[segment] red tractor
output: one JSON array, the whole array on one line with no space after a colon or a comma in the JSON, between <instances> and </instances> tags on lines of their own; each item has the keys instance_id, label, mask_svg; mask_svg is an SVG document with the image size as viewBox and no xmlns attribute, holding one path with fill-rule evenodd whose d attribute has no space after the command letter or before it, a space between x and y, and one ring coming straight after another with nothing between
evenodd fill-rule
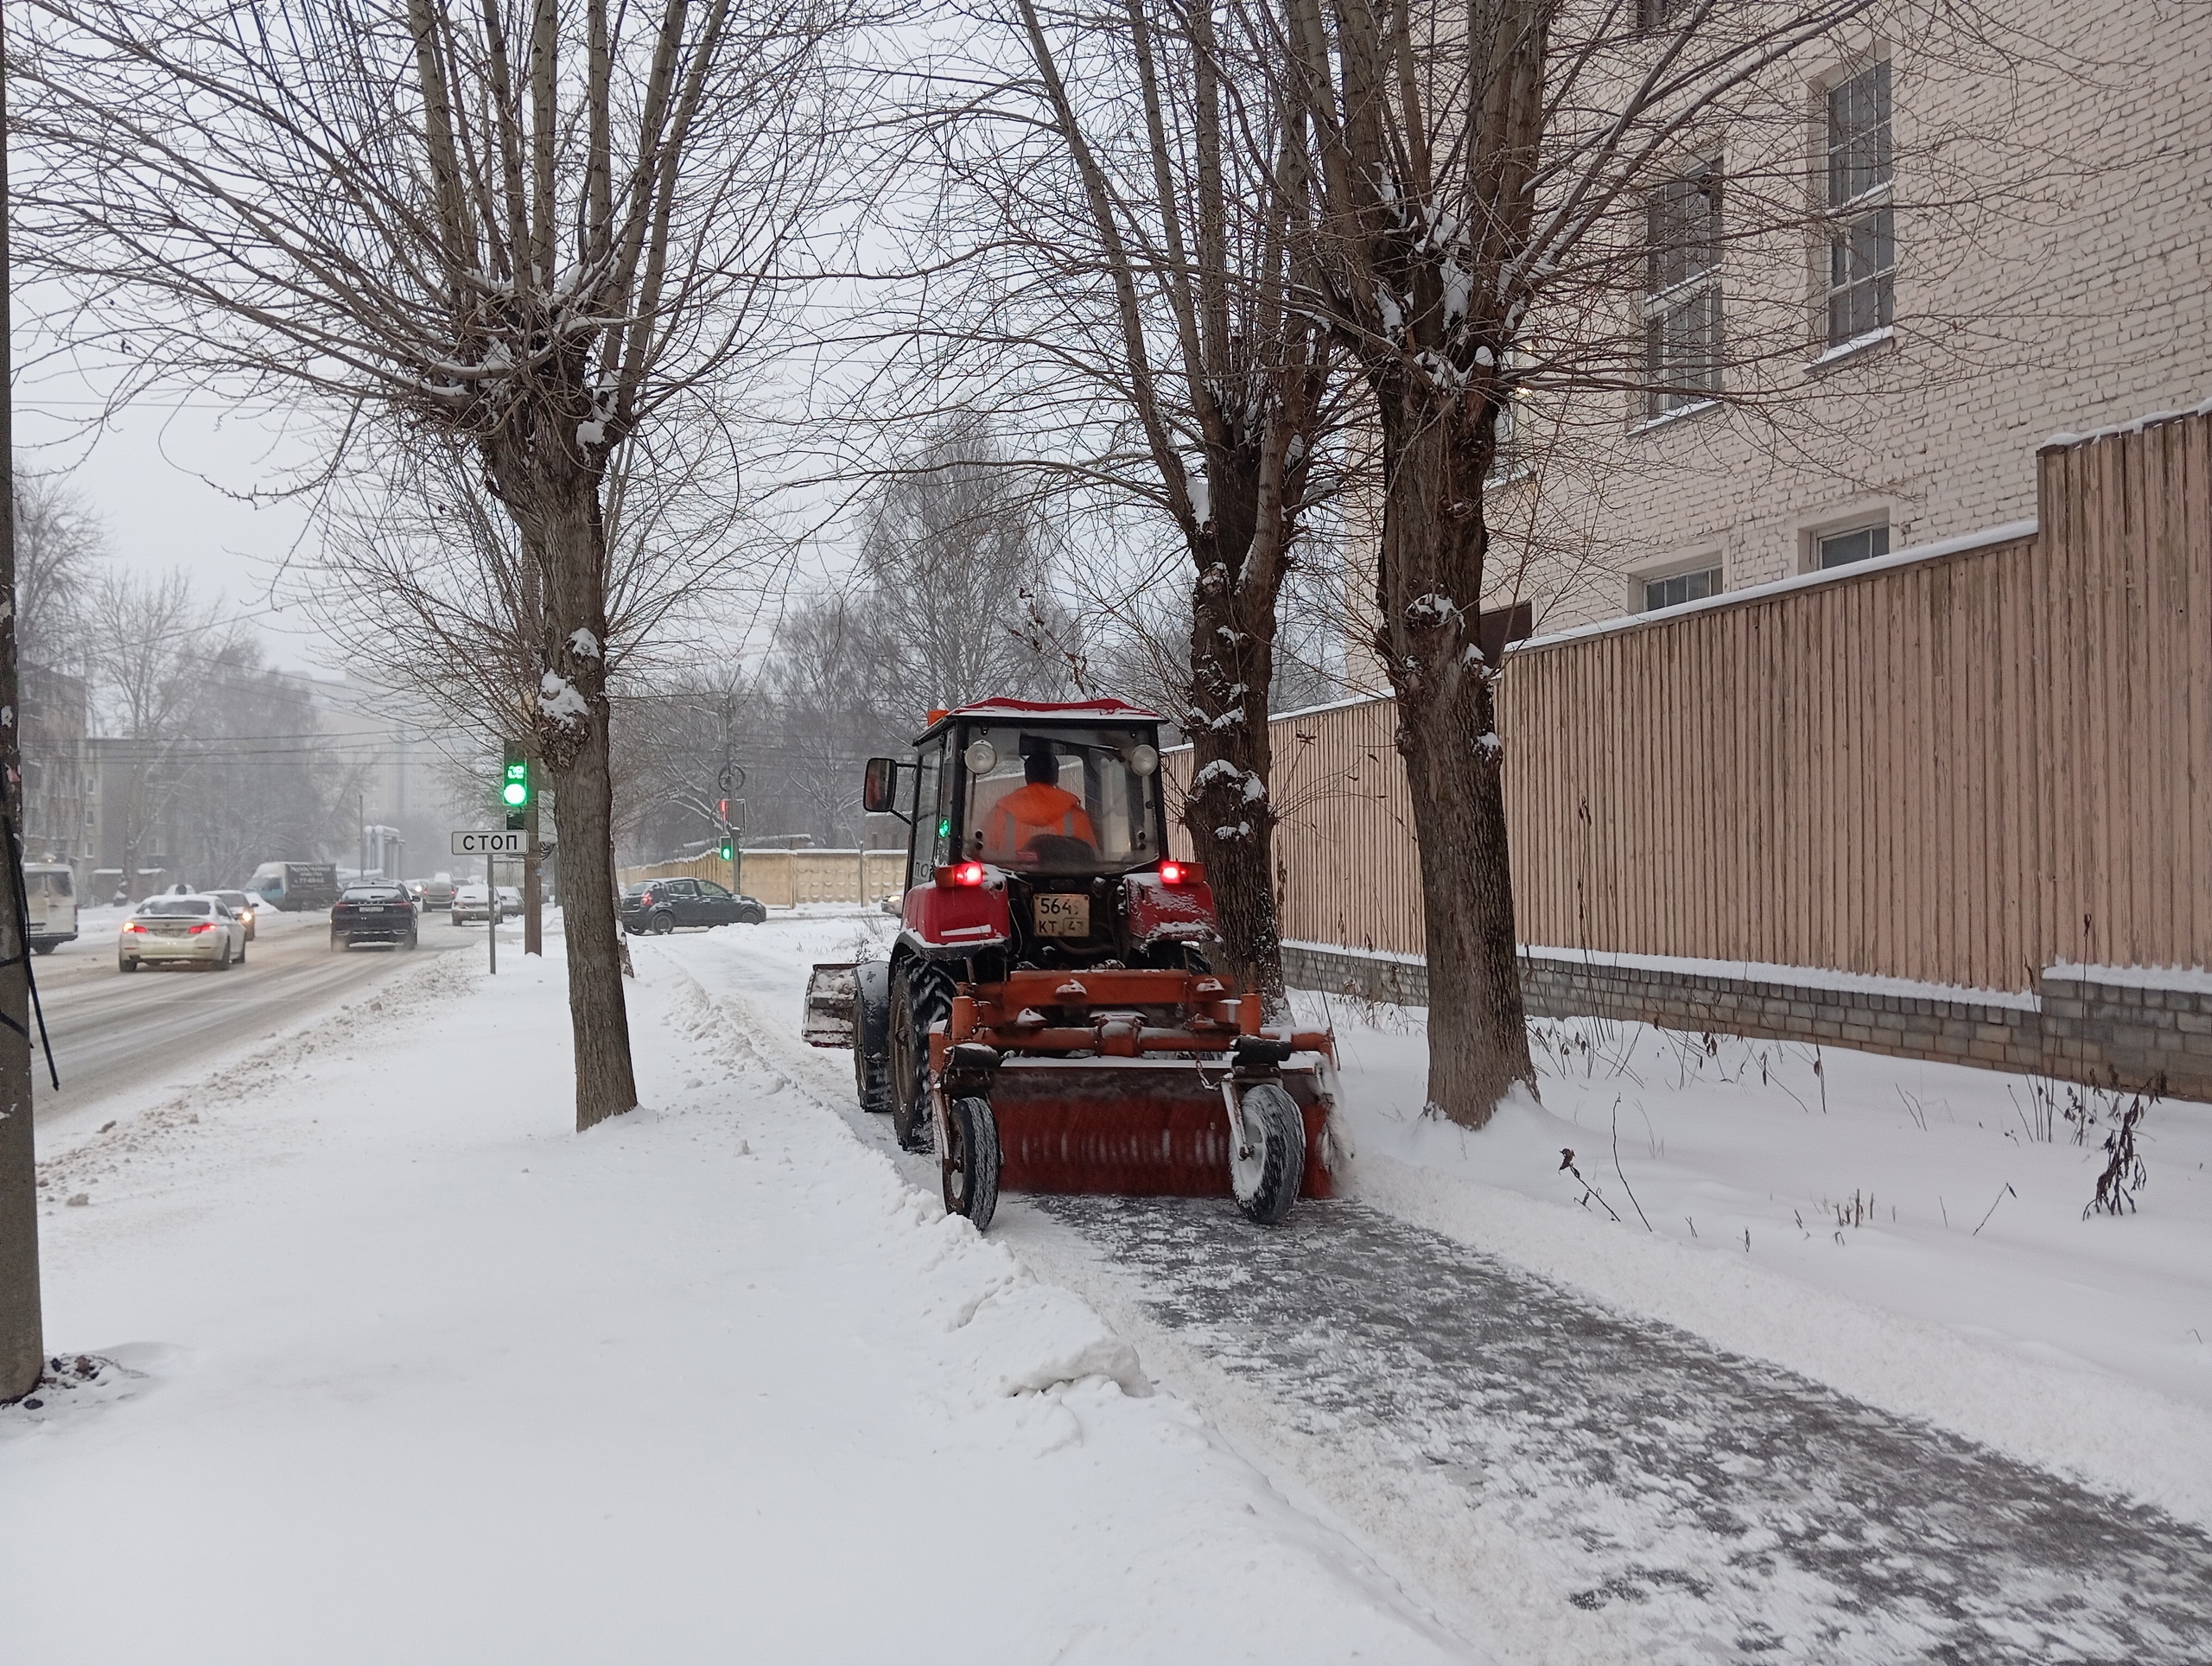
<instances>
[{"instance_id":1,"label":"red tractor","mask_svg":"<svg viewBox=\"0 0 2212 1666\"><path fill-rule=\"evenodd\" d=\"M931 714L912 763L869 760L863 798L870 813L895 813L911 827L901 929L889 960L816 966L808 990L806 1039L820 1046L851 1046L861 1105L890 1115L901 1146L938 1154L947 1209L987 1227L1001 1190L1232 1197L1255 1221L1279 1222L1297 1196L1330 1197L1329 1118L1336 1097L1332 1036L1266 1025L1258 996L1230 989L1211 971L1208 952L1217 941L1212 897L1200 865L1169 855L1156 715L1113 699L1064 704L999 700Z\"/></svg>"}]
</instances>

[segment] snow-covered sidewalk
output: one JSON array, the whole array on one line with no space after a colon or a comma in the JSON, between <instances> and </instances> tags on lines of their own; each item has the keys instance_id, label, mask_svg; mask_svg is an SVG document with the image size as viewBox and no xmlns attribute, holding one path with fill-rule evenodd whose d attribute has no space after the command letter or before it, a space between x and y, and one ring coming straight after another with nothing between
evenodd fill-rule
<instances>
[{"instance_id":1,"label":"snow-covered sidewalk","mask_svg":"<svg viewBox=\"0 0 2212 1666\"><path fill-rule=\"evenodd\" d=\"M1478 1135L1424 1117L1424 1013L1299 996L1336 1027L1344 1071L1350 1195L1592 1298L1611 1312L1671 1324L1736 1353L1782 1365L1862 1401L2212 1526L2212 1106L2170 1100L2152 1106L2138 1130L2149 1177L2137 1214L2086 1218L2113 1109L2108 1096L2086 1102L2097 1121L2077 1144L2063 1086L1955 1065L1583 1021L1537 1024L1540 1103L1516 1098ZM805 963L881 951L893 927L880 917L778 917L767 928L660 939L649 952L677 959L750 1012L763 1049L827 1103L851 1105L843 1061L798 1043ZM1089 1281L1023 1199L1007 1199L996 1232L1053 1276L1073 1281L1150 1351L1161 1345ZM1569 1148L1591 1193L1561 1164Z\"/></svg>"},{"instance_id":2,"label":"snow-covered sidewalk","mask_svg":"<svg viewBox=\"0 0 2212 1666\"><path fill-rule=\"evenodd\" d=\"M19 1529L0 1577L12 1657L164 1663L691 1660L804 1661L1428 1661L1472 1657L1337 1534L1294 1509L1173 1395L1152 1392L1137 1357L1078 1299L1043 1283L918 1192L742 1034L672 957L650 955L631 994L646 1111L574 1135L564 1001L557 962L429 963L318 1029L164 1104L48 1153L48 1345L59 1358L112 1359L94 1381L0 1413L0 1490Z\"/></svg>"}]
</instances>

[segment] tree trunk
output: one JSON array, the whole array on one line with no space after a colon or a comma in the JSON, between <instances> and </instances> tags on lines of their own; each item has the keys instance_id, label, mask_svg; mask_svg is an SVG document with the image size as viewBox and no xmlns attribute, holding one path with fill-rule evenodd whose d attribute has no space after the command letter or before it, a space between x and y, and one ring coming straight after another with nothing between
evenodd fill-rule
<instances>
[{"instance_id":1,"label":"tree trunk","mask_svg":"<svg viewBox=\"0 0 2212 1666\"><path fill-rule=\"evenodd\" d=\"M1421 868L1429 1001L1429 1111L1470 1128L1482 1128L1515 1083L1534 1084L1517 958L1500 742L1494 728L1494 667L1482 663L1478 618L1487 538L1482 491L1494 443L1494 415L1476 398L1447 405L1418 385L1378 389L1384 423L1386 489L1377 595L1382 618L1376 645L1388 667L1399 706L1396 744L1406 767Z\"/></svg>"},{"instance_id":2,"label":"tree trunk","mask_svg":"<svg viewBox=\"0 0 2212 1666\"><path fill-rule=\"evenodd\" d=\"M588 860L574 864L566 876L563 926L576 1083L576 1121L579 1132L635 1108L637 1098L631 1055L614 889L607 863ZM605 701L600 699L568 768L556 773L555 817L560 848L571 852L607 851L612 844L612 796Z\"/></svg>"},{"instance_id":3,"label":"tree trunk","mask_svg":"<svg viewBox=\"0 0 2212 1666\"><path fill-rule=\"evenodd\" d=\"M1270 1014L1281 1012L1285 1000L1278 909L1271 865L1275 817L1268 786L1272 763L1268 699L1276 623L1272 598L1265 609L1239 607L1240 591L1221 563L1206 564L1193 587L1192 645L1192 771L1182 814L1196 858L1206 865L1223 941L1224 963L1217 968L1238 991L1257 992Z\"/></svg>"},{"instance_id":4,"label":"tree trunk","mask_svg":"<svg viewBox=\"0 0 2212 1666\"><path fill-rule=\"evenodd\" d=\"M555 412L537 438L502 436L486 444L486 463L543 576L547 685L537 714L535 749L553 779L558 849L582 860L563 860L561 879L579 1132L636 1108L637 1101L622 979L616 892L611 863L588 853L611 852L613 844L609 723L605 672L607 554L598 473L563 441L574 419ZM557 680L572 690L582 709L565 709Z\"/></svg>"}]
</instances>

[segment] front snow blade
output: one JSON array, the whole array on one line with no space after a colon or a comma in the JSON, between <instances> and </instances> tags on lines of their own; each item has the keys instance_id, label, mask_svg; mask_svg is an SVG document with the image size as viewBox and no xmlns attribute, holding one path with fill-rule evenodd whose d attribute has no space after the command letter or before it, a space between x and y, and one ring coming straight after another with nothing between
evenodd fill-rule
<instances>
[{"instance_id":1,"label":"front snow blade","mask_svg":"<svg viewBox=\"0 0 2212 1666\"><path fill-rule=\"evenodd\" d=\"M823 963L813 966L806 990L803 1037L807 1043L817 1047L849 1049L855 1045L855 1006L857 993L856 968L855 963Z\"/></svg>"}]
</instances>

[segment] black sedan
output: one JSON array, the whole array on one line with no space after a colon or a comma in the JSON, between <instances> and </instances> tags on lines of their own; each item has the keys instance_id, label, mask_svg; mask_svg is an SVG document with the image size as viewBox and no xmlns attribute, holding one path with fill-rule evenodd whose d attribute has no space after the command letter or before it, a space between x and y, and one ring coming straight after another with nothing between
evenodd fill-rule
<instances>
[{"instance_id":1,"label":"black sedan","mask_svg":"<svg viewBox=\"0 0 2212 1666\"><path fill-rule=\"evenodd\" d=\"M710 927L735 923L759 925L766 921L766 906L751 897L733 893L710 881L672 877L626 887L622 897L621 917L625 931L633 935L670 932L681 927Z\"/></svg>"},{"instance_id":2,"label":"black sedan","mask_svg":"<svg viewBox=\"0 0 2212 1666\"><path fill-rule=\"evenodd\" d=\"M332 951L347 950L359 943L385 943L411 951L417 945L417 914L410 893L398 883L366 883L347 886L330 911Z\"/></svg>"}]
</instances>

